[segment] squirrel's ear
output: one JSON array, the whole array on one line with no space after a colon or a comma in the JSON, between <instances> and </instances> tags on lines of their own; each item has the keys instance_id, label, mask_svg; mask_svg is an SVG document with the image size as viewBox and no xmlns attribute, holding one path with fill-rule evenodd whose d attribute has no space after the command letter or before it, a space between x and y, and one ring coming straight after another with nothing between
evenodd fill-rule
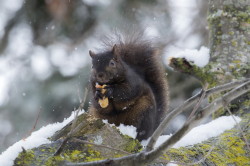
<instances>
[{"instance_id":1,"label":"squirrel's ear","mask_svg":"<svg viewBox=\"0 0 250 166\"><path fill-rule=\"evenodd\" d=\"M89 54L91 57L92 58L97 54L93 53L90 49L89 51Z\"/></svg>"},{"instance_id":2,"label":"squirrel's ear","mask_svg":"<svg viewBox=\"0 0 250 166\"><path fill-rule=\"evenodd\" d=\"M115 59L117 59L118 53L117 45L115 44L112 49L112 52Z\"/></svg>"}]
</instances>

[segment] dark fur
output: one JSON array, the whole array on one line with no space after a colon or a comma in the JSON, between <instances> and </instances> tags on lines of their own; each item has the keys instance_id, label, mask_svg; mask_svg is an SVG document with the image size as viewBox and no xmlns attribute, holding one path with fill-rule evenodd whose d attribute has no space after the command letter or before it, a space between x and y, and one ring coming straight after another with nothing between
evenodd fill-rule
<instances>
[{"instance_id":1,"label":"dark fur","mask_svg":"<svg viewBox=\"0 0 250 166\"><path fill-rule=\"evenodd\" d=\"M164 69L160 61L160 57L157 53L158 49L152 46L152 44L148 41L143 39L142 34L138 34L130 38L121 39L112 43L110 39L108 40L108 45L107 50L97 54L90 52L93 66L91 77L92 92L93 94L92 104L90 108L90 113L94 114L97 117L104 119L108 119L109 122L118 125L121 123L128 125L134 125L139 133L137 137L140 140L148 138L152 134L153 130L157 127L167 111L168 91L167 81L166 81ZM108 85L106 93L103 95L109 97L109 104L107 108L101 108L98 103L98 99L103 96L95 87L96 81L100 84L106 84Z\"/></svg>"}]
</instances>

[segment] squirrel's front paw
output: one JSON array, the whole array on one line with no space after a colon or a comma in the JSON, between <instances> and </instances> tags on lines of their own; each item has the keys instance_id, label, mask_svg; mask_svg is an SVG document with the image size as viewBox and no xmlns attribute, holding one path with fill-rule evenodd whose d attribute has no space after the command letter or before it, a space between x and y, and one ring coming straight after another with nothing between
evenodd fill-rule
<instances>
[{"instance_id":1,"label":"squirrel's front paw","mask_svg":"<svg viewBox=\"0 0 250 166\"><path fill-rule=\"evenodd\" d=\"M109 85L107 86L105 86L104 89L106 90L104 94L105 97L109 98L113 98L113 88Z\"/></svg>"},{"instance_id":2,"label":"squirrel's front paw","mask_svg":"<svg viewBox=\"0 0 250 166\"><path fill-rule=\"evenodd\" d=\"M95 100L97 100L98 102L98 100L103 98L104 97L104 93L103 95L100 90L97 90L95 93Z\"/></svg>"}]
</instances>

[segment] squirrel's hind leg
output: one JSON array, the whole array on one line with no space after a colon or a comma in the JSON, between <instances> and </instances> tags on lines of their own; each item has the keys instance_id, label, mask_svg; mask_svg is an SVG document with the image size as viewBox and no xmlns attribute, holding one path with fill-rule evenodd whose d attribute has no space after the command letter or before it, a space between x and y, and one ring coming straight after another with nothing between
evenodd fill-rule
<instances>
[{"instance_id":1,"label":"squirrel's hind leg","mask_svg":"<svg viewBox=\"0 0 250 166\"><path fill-rule=\"evenodd\" d=\"M155 127L156 117L156 110L155 106L150 105L147 109L146 109L140 117L141 118L138 124L137 129L137 133L138 133L136 138L140 141L145 140L143 139L148 139L153 133Z\"/></svg>"}]
</instances>

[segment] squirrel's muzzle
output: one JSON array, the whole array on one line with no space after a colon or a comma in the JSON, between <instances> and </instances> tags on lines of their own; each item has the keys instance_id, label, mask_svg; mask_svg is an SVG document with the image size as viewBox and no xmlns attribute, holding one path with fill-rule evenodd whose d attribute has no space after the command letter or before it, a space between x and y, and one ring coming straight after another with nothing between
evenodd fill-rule
<instances>
[{"instance_id":1,"label":"squirrel's muzzle","mask_svg":"<svg viewBox=\"0 0 250 166\"><path fill-rule=\"evenodd\" d=\"M105 73L101 72L97 74L97 78L99 79L103 79L104 75L104 74Z\"/></svg>"},{"instance_id":2,"label":"squirrel's muzzle","mask_svg":"<svg viewBox=\"0 0 250 166\"><path fill-rule=\"evenodd\" d=\"M96 76L95 74L97 82L102 83L104 84L109 82L110 80L110 79L107 73L103 72L98 72L97 74L96 72Z\"/></svg>"}]
</instances>

